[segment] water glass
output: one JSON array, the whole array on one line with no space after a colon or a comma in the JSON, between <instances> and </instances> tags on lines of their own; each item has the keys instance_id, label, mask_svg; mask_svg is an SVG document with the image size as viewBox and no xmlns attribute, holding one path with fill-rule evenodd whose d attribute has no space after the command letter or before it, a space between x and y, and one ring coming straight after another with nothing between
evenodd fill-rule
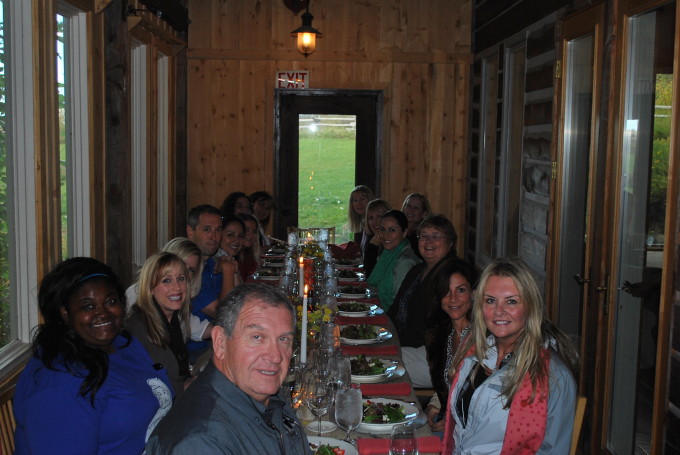
<instances>
[{"instance_id":1,"label":"water glass","mask_svg":"<svg viewBox=\"0 0 680 455\"><path fill-rule=\"evenodd\" d=\"M414 426L410 424L400 424L393 427L391 434L390 446L389 451L389 455L418 455L418 445L416 435L416 430Z\"/></svg>"},{"instance_id":2,"label":"water glass","mask_svg":"<svg viewBox=\"0 0 680 455\"><path fill-rule=\"evenodd\" d=\"M305 384L305 388L304 392L305 396L305 403L313 414L317 417L317 435L320 436L321 428L321 416L325 415L329 410L332 407L334 398L332 385L325 380L314 378L310 378Z\"/></svg>"},{"instance_id":3,"label":"water glass","mask_svg":"<svg viewBox=\"0 0 680 455\"><path fill-rule=\"evenodd\" d=\"M347 431L344 441L351 443L356 442L350 436L352 430L356 429L361 423L363 415L362 395L360 389L347 388L338 390L335 399L335 420L339 427Z\"/></svg>"}]
</instances>

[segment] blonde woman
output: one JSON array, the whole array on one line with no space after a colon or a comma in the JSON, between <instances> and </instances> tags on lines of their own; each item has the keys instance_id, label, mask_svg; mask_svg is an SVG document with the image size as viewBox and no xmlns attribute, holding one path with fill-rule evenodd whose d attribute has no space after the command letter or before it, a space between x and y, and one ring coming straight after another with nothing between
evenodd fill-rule
<instances>
[{"instance_id":1,"label":"blonde woman","mask_svg":"<svg viewBox=\"0 0 680 455\"><path fill-rule=\"evenodd\" d=\"M127 330L141 342L148 352L156 369L166 368L176 396L182 393L191 375L188 352L186 342L190 332L189 324L190 312L189 272L183 260L176 255L168 252L159 252L150 256L141 269L138 282L139 293L136 304L124 324Z\"/></svg>"},{"instance_id":2,"label":"blonde woman","mask_svg":"<svg viewBox=\"0 0 680 455\"><path fill-rule=\"evenodd\" d=\"M166 243L162 250L177 255L185 262L188 271L190 298L192 299L200 292L201 286L201 279L203 271L203 262L201 259L201 251L197 245L185 237L175 237ZM190 317L190 339L197 342L210 338L212 324L207 320L203 320L192 314ZM138 290L138 284L136 283L127 288L126 297L128 307L128 316L137 300Z\"/></svg>"},{"instance_id":3,"label":"blonde woman","mask_svg":"<svg viewBox=\"0 0 680 455\"><path fill-rule=\"evenodd\" d=\"M452 361L453 378L446 417L443 454L474 453L482 447L487 454L511 453L516 454L569 453L574 415L576 392L575 378L578 368L578 358L571 340L548 320L540 291L528 267L520 259L496 259L484 269L474 294L472 333Z\"/></svg>"},{"instance_id":4,"label":"blonde woman","mask_svg":"<svg viewBox=\"0 0 680 455\"><path fill-rule=\"evenodd\" d=\"M382 248L382 243L378 231L381 219L384 214L391 210L390 204L386 201L382 199L373 199L368 204L366 208L366 216L365 231L368 235L368 241L365 246L363 259L364 269L364 274L368 277L374 268Z\"/></svg>"},{"instance_id":5,"label":"blonde woman","mask_svg":"<svg viewBox=\"0 0 680 455\"><path fill-rule=\"evenodd\" d=\"M360 243L362 247L363 254L365 244L368 240L365 230L365 218L366 208L369 202L374 199L374 195L370 188L364 185L358 185L351 191L348 203L348 225L351 233L353 234L351 238L355 243Z\"/></svg>"},{"instance_id":6,"label":"blonde woman","mask_svg":"<svg viewBox=\"0 0 680 455\"><path fill-rule=\"evenodd\" d=\"M432 215L432 208L426 196L420 193L411 193L404 199L401 210L406 216L408 220L407 238L408 238L414 251L419 254L418 240L416 231L421 221Z\"/></svg>"}]
</instances>

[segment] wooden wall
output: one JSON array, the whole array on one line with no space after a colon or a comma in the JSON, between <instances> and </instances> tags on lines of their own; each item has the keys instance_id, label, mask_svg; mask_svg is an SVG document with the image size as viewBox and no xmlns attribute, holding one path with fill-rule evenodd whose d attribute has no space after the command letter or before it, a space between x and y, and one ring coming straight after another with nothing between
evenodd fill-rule
<instances>
[{"instance_id":1,"label":"wooden wall","mask_svg":"<svg viewBox=\"0 0 680 455\"><path fill-rule=\"evenodd\" d=\"M188 61L188 207L204 202L219 205L229 192L237 190L248 192L274 189L274 133L273 128L274 75L277 70L303 69L310 72L311 88L336 89L371 89L384 91L384 124L380 195L399 207L405 195L414 191L426 193L437 211L450 217L459 231L464 229L464 218L469 74L471 61L471 0L346 0L314 0L310 9L314 17L313 25L325 35L317 41L317 51L306 59L297 50L289 32L298 27L302 20L285 7L282 0L193 0L188 3L190 19Z\"/></svg>"}]
</instances>

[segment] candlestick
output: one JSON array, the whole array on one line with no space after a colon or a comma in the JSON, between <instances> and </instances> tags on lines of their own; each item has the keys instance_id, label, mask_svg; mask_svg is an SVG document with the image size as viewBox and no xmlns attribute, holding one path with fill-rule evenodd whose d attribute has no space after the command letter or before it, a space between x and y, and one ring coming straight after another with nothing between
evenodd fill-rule
<instances>
[{"instance_id":1,"label":"candlestick","mask_svg":"<svg viewBox=\"0 0 680 455\"><path fill-rule=\"evenodd\" d=\"M300 256L299 261L299 296L302 297L304 293L305 294L306 294L306 290L304 288L305 281L304 278L304 269L303 256Z\"/></svg>"},{"instance_id":2,"label":"candlestick","mask_svg":"<svg viewBox=\"0 0 680 455\"><path fill-rule=\"evenodd\" d=\"M307 291L307 287L305 284L304 289L303 298L302 315L301 338L300 357L300 361L302 364L306 364L307 356L307 333L308 319L307 308L308 304Z\"/></svg>"}]
</instances>

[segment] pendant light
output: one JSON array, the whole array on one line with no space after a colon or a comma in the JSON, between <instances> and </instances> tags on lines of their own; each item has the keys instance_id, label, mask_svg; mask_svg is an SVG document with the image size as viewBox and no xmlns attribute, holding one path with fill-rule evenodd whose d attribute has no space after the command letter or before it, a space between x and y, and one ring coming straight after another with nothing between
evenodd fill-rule
<instances>
[{"instance_id":1,"label":"pendant light","mask_svg":"<svg viewBox=\"0 0 680 455\"><path fill-rule=\"evenodd\" d=\"M301 53L306 57L315 51L317 37L323 37L322 33L312 27L313 16L309 11L309 2L307 2L306 12L301 16L302 20L302 26L290 32L292 37L297 37L297 47L300 53Z\"/></svg>"}]
</instances>

